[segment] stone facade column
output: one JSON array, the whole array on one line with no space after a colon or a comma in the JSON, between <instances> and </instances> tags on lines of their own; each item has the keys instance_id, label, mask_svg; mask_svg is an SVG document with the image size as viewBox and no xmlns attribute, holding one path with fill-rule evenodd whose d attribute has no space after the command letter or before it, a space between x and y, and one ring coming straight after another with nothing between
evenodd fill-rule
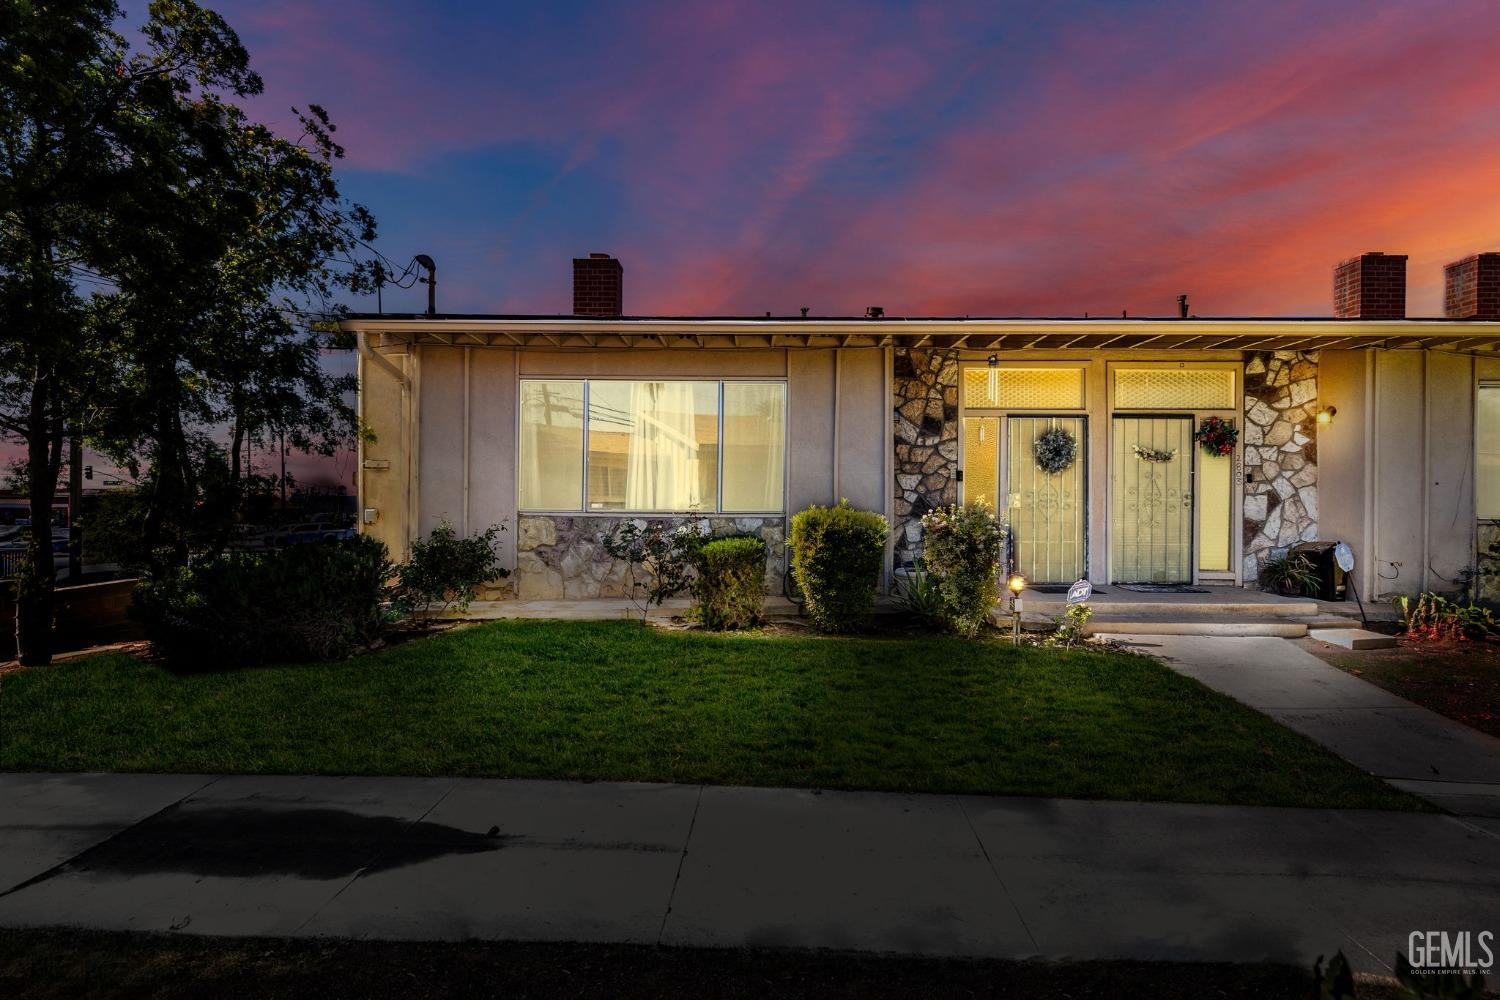
<instances>
[{"instance_id":1,"label":"stone facade column","mask_svg":"<svg viewBox=\"0 0 1500 1000\"><path fill-rule=\"evenodd\" d=\"M1245 418L1243 424L1245 480L1243 510L1244 580L1247 585L1255 585L1265 561L1284 555L1292 544L1317 539L1318 527L1316 412L1318 408L1317 351L1249 352L1245 372Z\"/></svg>"},{"instance_id":2,"label":"stone facade column","mask_svg":"<svg viewBox=\"0 0 1500 1000\"><path fill-rule=\"evenodd\" d=\"M959 424L959 351L897 348L894 353L893 395L894 405L894 504L895 566L907 566L921 553L921 516L937 507L958 502Z\"/></svg>"}]
</instances>

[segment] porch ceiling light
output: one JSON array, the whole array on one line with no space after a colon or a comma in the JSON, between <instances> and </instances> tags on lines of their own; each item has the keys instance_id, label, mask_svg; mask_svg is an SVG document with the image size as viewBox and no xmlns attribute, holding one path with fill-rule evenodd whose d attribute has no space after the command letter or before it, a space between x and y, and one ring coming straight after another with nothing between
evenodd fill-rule
<instances>
[{"instance_id":1,"label":"porch ceiling light","mask_svg":"<svg viewBox=\"0 0 1500 1000\"><path fill-rule=\"evenodd\" d=\"M1318 424L1323 425L1331 424L1337 412L1336 406L1326 406L1319 410L1316 415L1316 420Z\"/></svg>"}]
</instances>

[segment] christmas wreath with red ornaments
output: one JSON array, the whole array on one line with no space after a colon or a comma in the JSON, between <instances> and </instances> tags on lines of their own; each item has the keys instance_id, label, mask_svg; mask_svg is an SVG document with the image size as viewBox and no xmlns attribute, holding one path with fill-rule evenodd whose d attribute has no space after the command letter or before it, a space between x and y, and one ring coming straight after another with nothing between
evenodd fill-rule
<instances>
[{"instance_id":1,"label":"christmas wreath with red ornaments","mask_svg":"<svg viewBox=\"0 0 1500 1000\"><path fill-rule=\"evenodd\" d=\"M1225 456L1233 454L1239 433L1234 421L1215 416L1211 416L1202 421L1194 435L1195 439L1202 447L1205 452L1212 455Z\"/></svg>"}]
</instances>

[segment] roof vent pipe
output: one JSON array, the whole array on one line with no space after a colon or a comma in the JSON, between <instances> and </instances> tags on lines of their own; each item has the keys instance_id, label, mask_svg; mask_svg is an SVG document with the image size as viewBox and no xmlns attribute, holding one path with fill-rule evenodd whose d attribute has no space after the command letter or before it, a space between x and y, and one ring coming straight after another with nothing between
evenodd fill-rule
<instances>
[{"instance_id":1,"label":"roof vent pipe","mask_svg":"<svg viewBox=\"0 0 1500 1000\"><path fill-rule=\"evenodd\" d=\"M435 315L435 297L436 279L435 275L436 267L433 258L425 254L417 254L414 258L415 263L427 270L428 274L426 278L417 279L428 286L428 304L426 313L429 317Z\"/></svg>"},{"instance_id":2,"label":"roof vent pipe","mask_svg":"<svg viewBox=\"0 0 1500 1000\"><path fill-rule=\"evenodd\" d=\"M1188 295L1182 294L1177 297L1178 309L1178 319L1185 319L1189 317Z\"/></svg>"},{"instance_id":3,"label":"roof vent pipe","mask_svg":"<svg viewBox=\"0 0 1500 1000\"><path fill-rule=\"evenodd\" d=\"M879 319L884 317L884 308L881 306L868 306L865 314L865 318L872 319Z\"/></svg>"}]
</instances>

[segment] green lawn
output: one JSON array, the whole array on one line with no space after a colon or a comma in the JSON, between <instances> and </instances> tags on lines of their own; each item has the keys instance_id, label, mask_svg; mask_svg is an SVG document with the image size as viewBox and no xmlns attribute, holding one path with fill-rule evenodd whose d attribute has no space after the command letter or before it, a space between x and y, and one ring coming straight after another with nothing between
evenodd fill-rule
<instances>
[{"instance_id":1,"label":"green lawn","mask_svg":"<svg viewBox=\"0 0 1500 1000\"><path fill-rule=\"evenodd\" d=\"M1123 654L1069 653L947 638L839 639L666 632L633 624L524 621L476 625L343 662L180 676L119 653L7 675L0 690L0 767L7 769L277 773L493 775L536 778L610 779L1310 806L1421 809L1422 805L1268 719L1148 659Z\"/></svg>"}]
</instances>

